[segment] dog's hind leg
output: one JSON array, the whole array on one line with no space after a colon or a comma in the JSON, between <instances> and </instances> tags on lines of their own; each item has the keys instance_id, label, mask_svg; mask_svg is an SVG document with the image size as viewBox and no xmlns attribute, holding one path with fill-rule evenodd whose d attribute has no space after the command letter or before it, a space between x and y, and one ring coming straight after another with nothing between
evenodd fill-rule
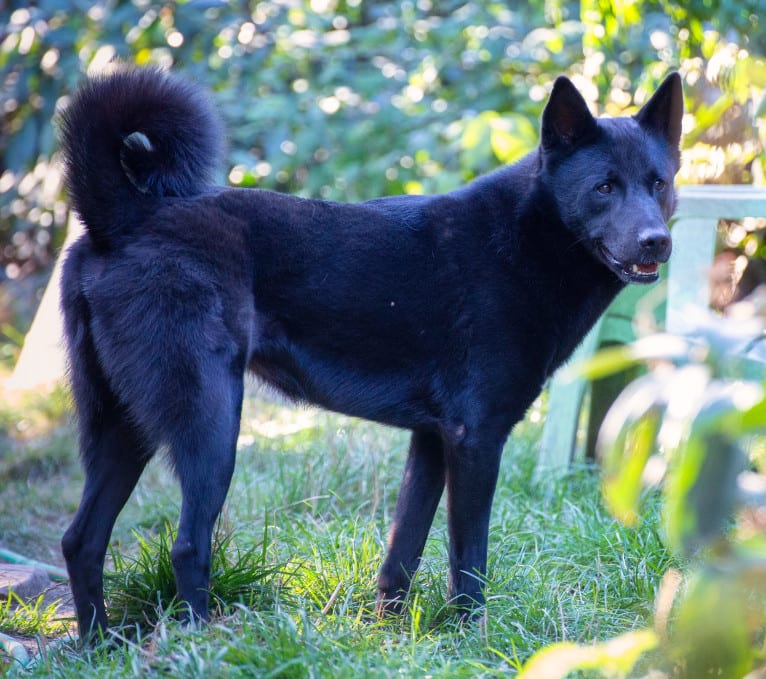
<instances>
[{"instance_id":1,"label":"dog's hind leg","mask_svg":"<svg viewBox=\"0 0 766 679\"><path fill-rule=\"evenodd\" d=\"M388 611L397 611L401 606L402 598L408 591L412 577L417 569L431 524L445 485L445 463L442 436L436 432L414 431L412 437L403 479L394 514L394 519L389 537L389 550L379 575L376 608L379 614Z\"/></svg>"},{"instance_id":2,"label":"dog's hind leg","mask_svg":"<svg viewBox=\"0 0 766 679\"><path fill-rule=\"evenodd\" d=\"M81 444L85 475L85 483L80 506L70 526L62 538L62 548L70 578L70 586L73 594L81 638L87 642L91 636L106 631L107 622L103 593L103 571L105 554L116 518L133 490L150 456L151 452L111 398L99 403L98 412L83 412L83 405L80 401Z\"/></svg>"},{"instance_id":3,"label":"dog's hind leg","mask_svg":"<svg viewBox=\"0 0 766 679\"><path fill-rule=\"evenodd\" d=\"M128 413L124 403L118 400L104 375L93 333L90 307L83 292L83 256L88 256L90 246L82 240L73 246L65 263L62 281L62 304L69 355L72 393L77 407L79 431L79 444L85 479L81 502L74 519L62 538L61 544L69 575L81 638L86 642L106 630L107 620L103 594L103 570L105 555L116 518L130 495L155 448L137 427Z\"/></svg>"},{"instance_id":4,"label":"dog's hind leg","mask_svg":"<svg viewBox=\"0 0 766 679\"><path fill-rule=\"evenodd\" d=\"M212 533L227 494L235 462L236 444L239 431L243 391L243 378L221 363L206 368L200 387L200 392L205 400L199 400L184 427L171 441L170 450L182 491L182 506L177 537L171 552L179 599L189 605L191 618L208 619L209 584L211 561Z\"/></svg>"}]
</instances>

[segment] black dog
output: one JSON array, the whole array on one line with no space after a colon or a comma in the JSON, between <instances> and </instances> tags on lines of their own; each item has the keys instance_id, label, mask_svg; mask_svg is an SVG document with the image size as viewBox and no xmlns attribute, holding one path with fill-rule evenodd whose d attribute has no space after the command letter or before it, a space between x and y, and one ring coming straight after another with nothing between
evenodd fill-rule
<instances>
[{"instance_id":1,"label":"black dog","mask_svg":"<svg viewBox=\"0 0 766 679\"><path fill-rule=\"evenodd\" d=\"M172 551L178 594L198 618L207 618L212 529L227 494L234 462L246 370L298 401L412 430L411 445L378 589L378 609L397 608L417 567L437 505L446 485L449 529L450 597L464 614L482 603L490 512L503 442L545 383L627 282L653 283L672 246L666 223L674 210L683 103L680 76L672 73L634 118L595 119L569 79L557 79L542 118L542 145L527 157L447 195L390 197L353 205L302 199L272 192L214 187L207 180L220 154L221 126L206 98L186 82L152 69L121 71L86 82L61 118L68 192L88 231L71 249L65 263L62 300L86 481L80 509L62 541L82 634L106 626L102 581L104 557L113 524L149 459L159 447L167 448L184 493L178 535Z\"/></svg>"}]
</instances>

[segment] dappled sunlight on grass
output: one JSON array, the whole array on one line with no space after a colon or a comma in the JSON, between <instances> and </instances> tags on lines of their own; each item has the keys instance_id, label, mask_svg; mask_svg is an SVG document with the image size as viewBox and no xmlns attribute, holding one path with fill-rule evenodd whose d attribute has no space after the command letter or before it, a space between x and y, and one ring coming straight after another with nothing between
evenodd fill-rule
<instances>
[{"instance_id":1,"label":"dappled sunlight on grass","mask_svg":"<svg viewBox=\"0 0 766 679\"><path fill-rule=\"evenodd\" d=\"M0 374L0 436L6 436L21 443L49 434L58 427L69 413L71 400L67 389L59 385L51 390L35 391L21 391L5 388L3 378ZM2 458L2 449L0 449L0 465Z\"/></svg>"},{"instance_id":2,"label":"dappled sunlight on grass","mask_svg":"<svg viewBox=\"0 0 766 679\"><path fill-rule=\"evenodd\" d=\"M252 445L255 440L254 434L268 438L275 438L292 434L308 429L314 428L317 424L319 412L312 408L297 409L282 407L260 408L253 417L243 420L242 425L242 431L251 433L240 433L238 445Z\"/></svg>"},{"instance_id":3,"label":"dappled sunlight on grass","mask_svg":"<svg viewBox=\"0 0 766 679\"><path fill-rule=\"evenodd\" d=\"M62 599L50 600L42 594L31 601L23 601L12 592L9 596L0 602L0 630L4 633L32 637L36 635L43 635L47 637L58 637L76 632L74 619L71 608L64 609L62 605Z\"/></svg>"}]
</instances>

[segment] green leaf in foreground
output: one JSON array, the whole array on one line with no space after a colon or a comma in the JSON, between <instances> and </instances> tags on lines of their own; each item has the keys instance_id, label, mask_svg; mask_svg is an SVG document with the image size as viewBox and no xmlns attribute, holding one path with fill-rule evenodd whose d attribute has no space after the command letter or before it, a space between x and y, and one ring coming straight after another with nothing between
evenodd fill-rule
<instances>
[{"instance_id":1,"label":"green leaf in foreground","mask_svg":"<svg viewBox=\"0 0 766 679\"><path fill-rule=\"evenodd\" d=\"M603 643L589 646L566 642L551 645L537 652L524 666L517 679L562 679L575 670L599 670L615 677L624 677L629 673L642 654L656 646L658 641L654 632L650 630L640 630L621 635Z\"/></svg>"},{"instance_id":2,"label":"green leaf in foreground","mask_svg":"<svg viewBox=\"0 0 766 679\"><path fill-rule=\"evenodd\" d=\"M761 387L748 383L711 381L681 422L682 433L664 447L673 460L669 466L664 490L667 537L672 547L690 551L719 537L727 524L735 506L738 474L745 468L747 460L738 442L742 414L761 399Z\"/></svg>"},{"instance_id":3,"label":"green leaf in foreground","mask_svg":"<svg viewBox=\"0 0 766 679\"><path fill-rule=\"evenodd\" d=\"M671 655L684 669L681 676L690 679L707 676L742 677L751 669L756 656L752 641L756 634L762 635L762 627L766 620L764 613L764 592L748 588L738 573L722 572L709 569L693 578L675 616L672 628L669 650Z\"/></svg>"},{"instance_id":4,"label":"green leaf in foreground","mask_svg":"<svg viewBox=\"0 0 766 679\"><path fill-rule=\"evenodd\" d=\"M700 352L698 348L684 338L667 334L658 334L639 339L631 344L614 346L603 349L586 360L566 368L568 374L582 377L589 380L597 380L626 370L634 366L650 361L662 360L667 361L683 361Z\"/></svg>"},{"instance_id":5,"label":"green leaf in foreground","mask_svg":"<svg viewBox=\"0 0 766 679\"><path fill-rule=\"evenodd\" d=\"M611 513L626 525L634 525L638 519L642 480L647 463L653 451L664 408L665 381L652 373L636 380L620 395L611 408L600 431L597 447L602 463L603 473L602 489L605 501Z\"/></svg>"}]
</instances>

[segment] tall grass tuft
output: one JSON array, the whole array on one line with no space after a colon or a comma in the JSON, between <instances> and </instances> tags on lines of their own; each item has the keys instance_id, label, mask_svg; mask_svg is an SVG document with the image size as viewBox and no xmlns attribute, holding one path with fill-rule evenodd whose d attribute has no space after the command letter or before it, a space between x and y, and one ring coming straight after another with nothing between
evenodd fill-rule
<instances>
[{"instance_id":1,"label":"tall grass tuft","mask_svg":"<svg viewBox=\"0 0 766 679\"><path fill-rule=\"evenodd\" d=\"M105 587L109 624L117 626L146 623L152 625L159 620L163 612L180 613L176 596L176 588L170 552L177 533L169 523L150 539L134 532L139 548L135 555L125 555L115 550L110 551L115 569L105 572ZM275 603L281 586L288 574L284 567L269 562L266 535L262 544L243 549L236 544L234 533L224 530L220 521L214 534L211 567L211 612L217 615L225 615L237 604L259 609L272 607Z\"/></svg>"}]
</instances>

